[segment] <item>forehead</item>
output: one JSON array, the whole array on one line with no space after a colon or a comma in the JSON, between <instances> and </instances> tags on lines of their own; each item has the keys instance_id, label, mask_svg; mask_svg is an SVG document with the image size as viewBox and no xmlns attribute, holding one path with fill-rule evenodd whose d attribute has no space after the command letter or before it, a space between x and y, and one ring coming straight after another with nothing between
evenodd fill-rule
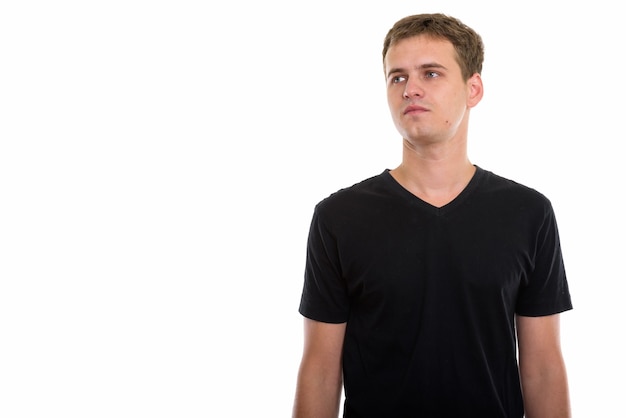
<instances>
[{"instance_id":1,"label":"forehead","mask_svg":"<svg viewBox=\"0 0 626 418\"><path fill-rule=\"evenodd\" d=\"M453 45L449 40L442 38L436 38L429 36L419 35L400 40L390 46L385 57L385 68L386 72L390 68L410 68L414 66L419 66L428 63L434 63L442 65L448 68L459 67L456 59L457 55Z\"/></svg>"}]
</instances>

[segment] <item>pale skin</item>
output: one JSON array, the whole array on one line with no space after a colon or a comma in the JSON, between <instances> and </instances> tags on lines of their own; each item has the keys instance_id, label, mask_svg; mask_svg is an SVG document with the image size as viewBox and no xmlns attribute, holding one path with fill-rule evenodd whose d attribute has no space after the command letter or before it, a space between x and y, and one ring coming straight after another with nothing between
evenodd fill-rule
<instances>
[{"instance_id":1,"label":"pale skin","mask_svg":"<svg viewBox=\"0 0 626 418\"><path fill-rule=\"evenodd\" d=\"M324 323L304 318L304 350L299 370L293 412L293 418L334 418L338 417L342 385L342 365L341 360L346 324L336 324Z\"/></svg>"},{"instance_id":2,"label":"pale skin","mask_svg":"<svg viewBox=\"0 0 626 418\"><path fill-rule=\"evenodd\" d=\"M483 95L483 84L479 74L473 74L467 81L463 78L453 45L449 41L422 36L415 36L398 42L389 48L384 63L387 86L387 98L393 121L403 140L402 162L390 173L398 183L419 198L436 207L441 207L454 200L470 181L476 170L467 155L467 141L470 110L479 103ZM566 370L561 350L559 314L541 317L516 316L520 371L526 418L570 418L571 414ZM293 413L294 418L334 418L338 416L342 385L342 369L341 358L346 324L328 324L304 318L304 349L299 371Z\"/></svg>"}]
</instances>

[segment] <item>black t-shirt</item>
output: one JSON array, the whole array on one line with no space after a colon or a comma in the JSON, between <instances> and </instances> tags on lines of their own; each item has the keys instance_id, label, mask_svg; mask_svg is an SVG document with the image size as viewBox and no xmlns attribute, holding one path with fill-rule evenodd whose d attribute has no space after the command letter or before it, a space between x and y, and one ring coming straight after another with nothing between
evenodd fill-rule
<instances>
[{"instance_id":1,"label":"black t-shirt","mask_svg":"<svg viewBox=\"0 0 626 418\"><path fill-rule=\"evenodd\" d=\"M515 315L540 316L558 313L572 308L553 209L548 199L537 191L476 167L476 173L461 194L447 205L437 208L416 197L395 181L388 171L335 193L320 202L315 208L308 239L304 286L299 311L306 317L328 323L347 323L343 357L345 397L344 411L345 417L522 417L523 409L516 355Z\"/></svg>"}]
</instances>

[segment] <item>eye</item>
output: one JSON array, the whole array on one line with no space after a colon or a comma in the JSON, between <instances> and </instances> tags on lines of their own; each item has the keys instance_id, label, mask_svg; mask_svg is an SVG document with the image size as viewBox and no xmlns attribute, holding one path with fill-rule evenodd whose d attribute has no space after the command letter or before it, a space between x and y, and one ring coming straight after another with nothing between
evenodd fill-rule
<instances>
[{"instance_id":1,"label":"eye","mask_svg":"<svg viewBox=\"0 0 626 418\"><path fill-rule=\"evenodd\" d=\"M439 77L439 73L438 73L434 71L429 71L425 73L425 77L428 78L435 78Z\"/></svg>"},{"instance_id":2,"label":"eye","mask_svg":"<svg viewBox=\"0 0 626 418\"><path fill-rule=\"evenodd\" d=\"M402 82L406 80L406 77L404 76L395 76L391 78L391 83L393 84L397 84Z\"/></svg>"}]
</instances>

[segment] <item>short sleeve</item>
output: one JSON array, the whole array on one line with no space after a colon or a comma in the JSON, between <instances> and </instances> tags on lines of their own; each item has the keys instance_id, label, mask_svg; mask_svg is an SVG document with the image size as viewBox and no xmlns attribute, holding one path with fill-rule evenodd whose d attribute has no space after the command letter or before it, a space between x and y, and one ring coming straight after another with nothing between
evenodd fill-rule
<instances>
[{"instance_id":1,"label":"short sleeve","mask_svg":"<svg viewBox=\"0 0 626 418\"><path fill-rule=\"evenodd\" d=\"M316 207L310 227L307 243L307 249L304 282L299 311L305 317L323 322L334 323L342 323L347 321L349 309L349 299L345 281L342 276L340 261L336 238L322 220L319 211L319 207Z\"/></svg>"},{"instance_id":2,"label":"short sleeve","mask_svg":"<svg viewBox=\"0 0 626 418\"><path fill-rule=\"evenodd\" d=\"M543 219L536 235L532 268L527 281L521 288L517 298L516 313L525 316L544 316L558 313L572 309L572 304L561 248L557 224L553 208L548 200L544 209Z\"/></svg>"}]
</instances>

